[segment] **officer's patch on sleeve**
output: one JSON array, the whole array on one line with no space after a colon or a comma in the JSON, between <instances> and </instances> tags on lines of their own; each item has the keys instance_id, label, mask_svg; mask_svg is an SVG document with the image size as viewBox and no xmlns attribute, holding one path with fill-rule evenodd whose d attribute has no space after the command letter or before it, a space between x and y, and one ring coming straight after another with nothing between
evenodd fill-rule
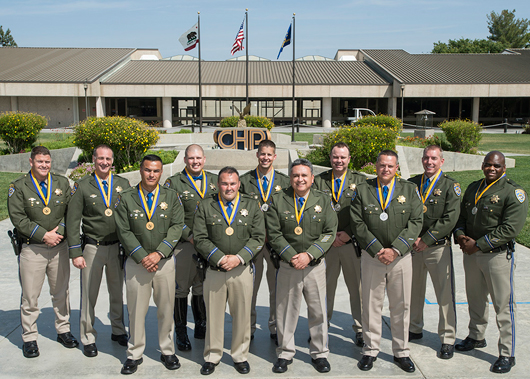
<instances>
[{"instance_id":1,"label":"officer's patch on sleeve","mask_svg":"<svg viewBox=\"0 0 530 379\"><path fill-rule=\"evenodd\" d=\"M461 196L461 188L459 183L454 183L454 191L457 196Z\"/></svg>"},{"instance_id":2,"label":"officer's patch on sleeve","mask_svg":"<svg viewBox=\"0 0 530 379\"><path fill-rule=\"evenodd\" d=\"M325 235L321 240L322 243L326 243L331 237L331 235Z\"/></svg>"},{"instance_id":3,"label":"officer's patch on sleeve","mask_svg":"<svg viewBox=\"0 0 530 379\"><path fill-rule=\"evenodd\" d=\"M11 197L14 193L15 192L15 188L14 184L10 184L9 190L8 192L8 196Z\"/></svg>"},{"instance_id":4,"label":"officer's patch on sleeve","mask_svg":"<svg viewBox=\"0 0 530 379\"><path fill-rule=\"evenodd\" d=\"M521 189L516 189L515 192L515 194L520 203L523 203L525 201L526 197L525 191Z\"/></svg>"},{"instance_id":5,"label":"officer's patch on sleeve","mask_svg":"<svg viewBox=\"0 0 530 379\"><path fill-rule=\"evenodd\" d=\"M74 186L71 191L71 195L73 196L76 192L78 187L78 183L76 182L74 185Z\"/></svg>"},{"instance_id":6,"label":"officer's patch on sleeve","mask_svg":"<svg viewBox=\"0 0 530 379\"><path fill-rule=\"evenodd\" d=\"M168 188L171 186L171 181L169 178L165 181L164 186Z\"/></svg>"},{"instance_id":7,"label":"officer's patch on sleeve","mask_svg":"<svg viewBox=\"0 0 530 379\"><path fill-rule=\"evenodd\" d=\"M421 196L417 187L416 186L415 190L419 199L420 199L421 202L422 200Z\"/></svg>"},{"instance_id":8,"label":"officer's patch on sleeve","mask_svg":"<svg viewBox=\"0 0 530 379\"><path fill-rule=\"evenodd\" d=\"M115 204L115 210L119 204L121 200L121 194L120 197L119 195Z\"/></svg>"},{"instance_id":9,"label":"officer's patch on sleeve","mask_svg":"<svg viewBox=\"0 0 530 379\"><path fill-rule=\"evenodd\" d=\"M357 194L357 190L355 186L352 190L353 190L351 201L352 199L352 201L356 198Z\"/></svg>"}]
</instances>

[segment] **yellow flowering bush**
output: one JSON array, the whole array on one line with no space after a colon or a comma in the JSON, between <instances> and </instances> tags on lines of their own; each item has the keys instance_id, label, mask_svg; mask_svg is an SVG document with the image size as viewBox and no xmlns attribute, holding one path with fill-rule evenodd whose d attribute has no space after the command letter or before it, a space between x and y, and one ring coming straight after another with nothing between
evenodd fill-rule
<instances>
[{"instance_id":1,"label":"yellow flowering bush","mask_svg":"<svg viewBox=\"0 0 530 379\"><path fill-rule=\"evenodd\" d=\"M266 117L262 116L256 116L248 115L244 117L248 127L267 128L265 129L271 130L274 126L271 120ZM231 116L223 119L220 123L220 127L224 128L225 127L237 127L239 116Z\"/></svg>"},{"instance_id":2,"label":"yellow flowering bush","mask_svg":"<svg viewBox=\"0 0 530 379\"><path fill-rule=\"evenodd\" d=\"M355 122L355 126L371 126L378 127L386 129L391 129L400 133L402 129L402 124L401 120L392 116L380 114L375 116L367 116L360 119Z\"/></svg>"},{"instance_id":3,"label":"yellow flowering bush","mask_svg":"<svg viewBox=\"0 0 530 379\"><path fill-rule=\"evenodd\" d=\"M132 166L141 159L150 147L156 144L159 138L158 132L150 127L144 122L140 120L118 116L112 117L91 117L84 121L74 126L74 131L75 139L74 144L83 150L85 156L91 156L93 149L100 144L107 144L114 151L114 162L117 172L122 172L124 167Z\"/></svg>"},{"instance_id":4,"label":"yellow flowering bush","mask_svg":"<svg viewBox=\"0 0 530 379\"><path fill-rule=\"evenodd\" d=\"M47 119L43 116L34 113L16 112L6 112L0 115L0 138L5 142L10 153L19 153L31 148L34 143L35 143L40 132L47 124Z\"/></svg>"}]
</instances>

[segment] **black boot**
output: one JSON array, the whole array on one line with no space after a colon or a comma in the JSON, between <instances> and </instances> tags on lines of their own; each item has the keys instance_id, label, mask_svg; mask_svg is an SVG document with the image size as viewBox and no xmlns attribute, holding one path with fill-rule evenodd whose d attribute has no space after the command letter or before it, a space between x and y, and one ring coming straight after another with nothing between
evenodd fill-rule
<instances>
[{"instance_id":1,"label":"black boot","mask_svg":"<svg viewBox=\"0 0 530 379\"><path fill-rule=\"evenodd\" d=\"M174 313L175 329L177 342L177 346L178 350L182 351L186 351L191 350L191 345L187 335L187 298L175 298Z\"/></svg>"},{"instance_id":2,"label":"black boot","mask_svg":"<svg viewBox=\"0 0 530 379\"><path fill-rule=\"evenodd\" d=\"M193 295L191 304L192 306L192 310L194 317L195 325L194 334L194 338L199 339L205 339L206 327L206 311L205 306L204 299L202 295L197 296Z\"/></svg>"}]
</instances>

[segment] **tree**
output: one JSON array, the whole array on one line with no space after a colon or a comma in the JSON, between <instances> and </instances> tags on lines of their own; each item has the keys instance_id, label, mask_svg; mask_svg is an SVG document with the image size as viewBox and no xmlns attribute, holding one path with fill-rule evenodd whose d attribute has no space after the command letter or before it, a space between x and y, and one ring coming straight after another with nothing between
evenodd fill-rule
<instances>
[{"instance_id":1,"label":"tree","mask_svg":"<svg viewBox=\"0 0 530 379\"><path fill-rule=\"evenodd\" d=\"M440 41L434 44L434 47L432 53L480 53L501 53L505 48L503 43L493 41L485 39L478 39L472 40L463 37L457 40L450 40L446 43Z\"/></svg>"},{"instance_id":2,"label":"tree","mask_svg":"<svg viewBox=\"0 0 530 379\"><path fill-rule=\"evenodd\" d=\"M4 33L2 26L0 24L0 44L2 47L7 46L11 46L16 47L18 46L12 37L10 29L9 29Z\"/></svg>"},{"instance_id":3,"label":"tree","mask_svg":"<svg viewBox=\"0 0 530 379\"><path fill-rule=\"evenodd\" d=\"M505 9L499 14L493 11L487 16L488 20L488 28L491 35L487 37L489 40L502 43L508 48L519 48L530 47L530 23L528 19L515 19L515 9L511 12Z\"/></svg>"}]
</instances>

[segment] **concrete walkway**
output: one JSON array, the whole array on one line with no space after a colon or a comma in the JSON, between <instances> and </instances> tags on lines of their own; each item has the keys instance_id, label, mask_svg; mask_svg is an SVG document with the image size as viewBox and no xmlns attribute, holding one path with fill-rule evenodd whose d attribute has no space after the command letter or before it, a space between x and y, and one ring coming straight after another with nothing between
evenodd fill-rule
<instances>
[{"instance_id":1,"label":"concrete walkway","mask_svg":"<svg viewBox=\"0 0 530 379\"><path fill-rule=\"evenodd\" d=\"M268 313L267 284L263 278L258 300L258 330L251 346L249 360L252 372L246 376L239 375L234 369L229 355L231 323L230 317L226 313L225 355L211 378L310 378L314 377L353 378L387 378L391 377L426 378L498 378L498 374L489 373L490 367L497 357L497 343L498 334L494 318L495 314L491 306L487 337L488 347L467 353L456 353L453 359L444 361L437 358L436 353L440 345L437 335L438 308L432 287L429 281L425 310L425 327L423 340L411 344L411 357L416 365L416 373L405 374L392 361L388 306L385 305L381 352L372 370L368 372L361 372L356 366L362 350L353 344L347 290L341 276L329 336L331 374L318 374L310 363L307 339L309 334L305 306L299 322L296 336L297 354L287 373L279 375L271 372L272 364L276 360L275 347L265 326ZM13 253L6 232L12 227L9 220L0 221L0 291L0 378L69 378L73 377L108 378L119 378L121 366L126 357L125 348L110 340L111 331L108 316L108 296L105 283L102 283L96 314L96 328L99 333L97 344L100 354L94 358L86 358L80 349L66 349L56 342L53 313L48 287L45 283L40 300L41 314L38 321L40 357L32 359L23 358L21 347L22 343L19 313L20 295L17 260ZM193 348L190 352L176 352L183 366L177 371L167 371L159 361L160 355L158 350L156 308L152 303L147 318L147 344L143 363L133 378L163 378L167 377L200 378L199 369L203 362L202 353L204 342L190 337ZM530 358L529 348L526 344L530 331L530 273L528 269L530 261L530 250L518 245L517 252L516 289L518 313L517 332L517 365L502 378L528 378L527 363ZM457 338L462 339L466 337L468 319L461 251L457 248L454 253L456 274L458 326ZM71 266L70 296L72 309L71 324L73 334L79 338L80 271ZM187 319L193 320L190 310Z\"/></svg>"}]
</instances>

